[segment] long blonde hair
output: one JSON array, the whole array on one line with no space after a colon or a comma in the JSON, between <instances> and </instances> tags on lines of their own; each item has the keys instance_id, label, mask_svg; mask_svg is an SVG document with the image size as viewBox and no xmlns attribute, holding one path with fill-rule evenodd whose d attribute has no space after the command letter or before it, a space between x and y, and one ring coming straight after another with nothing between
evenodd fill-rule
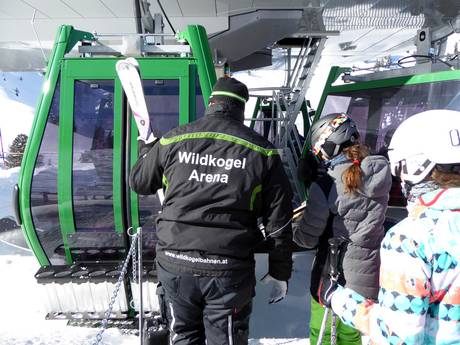
<instances>
[{"instance_id":1,"label":"long blonde hair","mask_svg":"<svg viewBox=\"0 0 460 345\"><path fill-rule=\"evenodd\" d=\"M352 146L343 149L343 153L345 154L347 158L351 160L353 163L350 167L345 170L342 176L343 181L345 186L345 193L353 193L361 187L362 183L362 177L363 173L360 166L361 162L365 157L369 156L369 149L366 145L358 143Z\"/></svg>"}]
</instances>

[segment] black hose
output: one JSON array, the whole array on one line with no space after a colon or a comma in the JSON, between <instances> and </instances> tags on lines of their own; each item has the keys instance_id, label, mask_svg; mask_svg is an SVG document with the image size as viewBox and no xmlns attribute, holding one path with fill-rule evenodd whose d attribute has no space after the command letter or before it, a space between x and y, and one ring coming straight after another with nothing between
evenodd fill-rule
<instances>
[{"instance_id":1,"label":"black hose","mask_svg":"<svg viewBox=\"0 0 460 345\"><path fill-rule=\"evenodd\" d=\"M140 6L139 1L141 0L134 0L134 5L136 24L136 29L139 34L143 33L142 27L141 16Z\"/></svg>"},{"instance_id":2,"label":"black hose","mask_svg":"<svg viewBox=\"0 0 460 345\"><path fill-rule=\"evenodd\" d=\"M434 62L433 56L426 55L414 54L415 55L411 55L400 58L397 62L397 65L402 68L404 68L405 67L401 65L403 61L409 58L426 58L430 60L432 62Z\"/></svg>"},{"instance_id":3,"label":"black hose","mask_svg":"<svg viewBox=\"0 0 460 345\"><path fill-rule=\"evenodd\" d=\"M161 0L157 0L157 2L159 6L161 11L162 11L163 15L168 23L173 33L176 34L176 32L169 19L160 1Z\"/></svg>"},{"instance_id":4,"label":"black hose","mask_svg":"<svg viewBox=\"0 0 460 345\"><path fill-rule=\"evenodd\" d=\"M439 58L439 57L427 55L414 54L409 56L403 57L398 60L397 65L402 68L404 68L405 67L401 65L402 61L409 58L424 58L431 59L429 60L433 63L440 62L446 65L451 69L455 68L454 67L454 66L447 62Z\"/></svg>"}]
</instances>

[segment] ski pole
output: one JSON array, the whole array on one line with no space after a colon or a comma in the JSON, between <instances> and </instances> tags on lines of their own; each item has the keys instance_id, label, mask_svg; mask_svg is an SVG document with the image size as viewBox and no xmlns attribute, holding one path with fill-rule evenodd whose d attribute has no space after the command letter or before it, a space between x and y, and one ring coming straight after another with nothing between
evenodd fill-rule
<instances>
[{"instance_id":1,"label":"ski pole","mask_svg":"<svg viewBox=\"0 0 460 345\"><path fill-rule=\"evenodd\" d=\"M321 345L325 334L327 321L329 313L329 308L325 308L323 317L319 334L316 345Z\"/></svg>"},{"instance_id":2,"label":"ski pole","mask_svg":"<svg viewBox=\"0 0 460 345\"><path fill-rule=\"evenodd\" d=\"M339 270L339 251L341 246L344 241L344 239L338 237L334 237L329 239L328 244L329 242L329 253L330 257L329 266L329 274L332 281L337 282L340 273ZM331 308L332 321L331 319L331 345L336 345L336 339L337 339L336 335L337 331L336 324L336 316Z\"/></svg>"},{"instance_id":3,"label":"ski pole","mask_svg":"<svg viewBox=\"0 0 460 345\"><path fill-rule=\"evenodd\" d=\"M139 335L140 345L143 345L144 341L143 326L143 315L144 311L143 306L143 280L142 282L143 274L142 249L142 227L137 227L138 239L138 272L139 294Z\"/></svg>"},{"instance_id":4,"label":"ski pole","mask_svg":"<svg viewBox=\"0 0 460 345\"><path fill-rule=\"evenodd\" d=\"M340 247L344 241L344 239L336 237L333 237L328 240L329 245L328 262L329 260L328 275L335 283L338 279L339 273L339 251ZM317 343L317 345L321 345L325 334L327 321L330 310L332 315L331 330L331 345L336 345L336 323L335 316L331 308L325 308L324 314Z\"/></svg>"},{"instance_id":5,"label":"ski pole","mask_svg":"<svg viewBox=\"0 0 460 345\"><path fill-rule=\"evenodd\" d=\"M328 240L329 246L329 274L331 278L335 281L337 281L339 274L339 250L341 246L344 241L344 239L336 237L333 237Z\"/></svg>"},{"instance_id":6,"label":"ski pole","mask_svg":"<svg viewBox=\"0 0 460 345\"><path fill-rule=\"evenodd\" d=\"M331 310L331 316L332 314L331 323L331 345L336 345L337 341L337 327L336 329L337 318L336 314Z\"/></svg>"}]
</instances>

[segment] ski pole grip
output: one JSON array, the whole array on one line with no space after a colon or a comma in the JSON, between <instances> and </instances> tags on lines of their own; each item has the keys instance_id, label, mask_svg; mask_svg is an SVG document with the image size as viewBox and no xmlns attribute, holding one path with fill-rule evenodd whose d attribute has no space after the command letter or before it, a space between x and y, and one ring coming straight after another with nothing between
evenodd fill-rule
<instances>
[{"instance_id":1,"label":"ski pole grip","mask_svg":"<svg viewBox=\"0 0 460 345\"><path fill-rule=\"evenodd\" d=\"M338 238L334 237L329 239L329 256L330 260L329 261L330 266L329 269L330 276L333 278L337 278L339 274L339 268L338 270L339 262L339 250L342 243L342 240Z\"/></svg>"}]
</instances>

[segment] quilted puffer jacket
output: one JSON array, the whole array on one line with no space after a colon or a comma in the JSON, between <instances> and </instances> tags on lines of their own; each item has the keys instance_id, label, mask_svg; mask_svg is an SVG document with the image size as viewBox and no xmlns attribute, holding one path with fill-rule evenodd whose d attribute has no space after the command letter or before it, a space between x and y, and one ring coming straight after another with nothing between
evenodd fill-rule
<instances>
[{"instance_id":1,"label":"quilted puffer jacket","mask_svg":"<svg viewBox=\"0 0 460 345\"><path fill-rule=\"evenodd\" d=\"M308 203L302 219L294 232L294 240L298 245L309 248L319 247L324 249L324 246L318 246L320 238L327 241L327 238L321 237L326 229L331 212L333 214L332 231L334 236L341 236L348 240L347 244L342 251L342 276L345 286L354 290L367 298L376 299L378 294L380 257L379 255L380 245L384 235L383 225L391 186L391 174L388 161L383 156L368 156L361 161L360 166L363 173L361 189L353 193L345 193L345 187L342 176L345 170L352 164L349 160L328 169L328 175L334 180L327 198L319 182L314 183L310 186ZM312 277L312 285L316 284L314 280L320 277Z\"/></svg>"}]
</instances>

